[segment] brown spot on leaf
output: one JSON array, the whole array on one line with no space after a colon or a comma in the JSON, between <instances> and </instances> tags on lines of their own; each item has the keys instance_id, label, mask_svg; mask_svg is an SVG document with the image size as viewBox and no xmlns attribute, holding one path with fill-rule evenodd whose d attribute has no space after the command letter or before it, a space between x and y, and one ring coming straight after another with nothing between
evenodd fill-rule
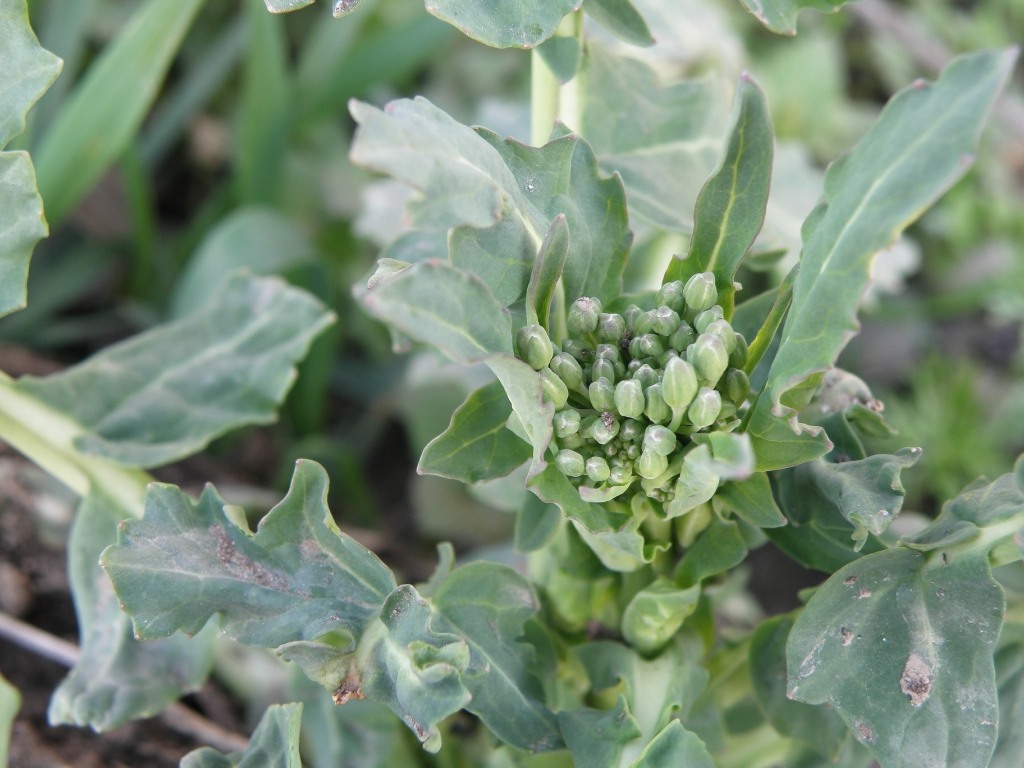
<instances>
[{"instance_id":1,"label":"brown spot on leaf","mask_svg":"<svg viewBox=\"0 0 1024 768\"><path fill-rule=\"evenodd\" d=\"M871 597L873 593L869 590L865 588L861 588L857 595L858 599L863 599Z\"/></svg>"},{"instance_id":2,"label":"brown spot on leaf","mask_svg":"<svg viewBox=\"0 0 1024 768\"><path fill-rule=\"evenodd\" d=\"M910 653L900 680L901 691L909 697L911 705L915 707L921 706L930 694L934 679L930 666L916 653Z\"/></svg>"},{"instance_id":3,"label":"brown spot on leaf","mask_svg":"<svg viewBox=\"0 0 1024 768\"><path fill-rule=\"evenodd\" d=\"M873 743L875 739L874 731L867 725L861 721L855 721L854 725L858 740L868 743Z\"/></svg>"},{"instance_id":4,"label":"brown spot on leaf","mask_svg":"<svg viewBox=\"0 0 1024 768\"><path fill-rule=\"evenodd\" d=\"M332 696L333 700L336 705L342 705L354 699L364 699L365 697L361 685L361 679L356 669L352 667L346 677L333 693Z\"/></svg>"},{"instance_id":5,"label":"brown spot on leaf","mask_svg":"<svg viewBox=\"0 0 1024 768\"><path fill-rule=\"evenodd\" d=\"M845 627L841 627L840 632L841 637L843 646L848 646L852 642L853 636L852 632L849 628Z\"/></svg>"},{"instance_id":6,"label":"brown spot on leaf","mask_svg":"<svg viewBox=\"0 0 1024 768\"><path fill-rule=\"evenodd\" d=\"M853 575L848 577L844 581L844 585L851 586L857 583L859 576Z\"/></svg>"}]
</instances>

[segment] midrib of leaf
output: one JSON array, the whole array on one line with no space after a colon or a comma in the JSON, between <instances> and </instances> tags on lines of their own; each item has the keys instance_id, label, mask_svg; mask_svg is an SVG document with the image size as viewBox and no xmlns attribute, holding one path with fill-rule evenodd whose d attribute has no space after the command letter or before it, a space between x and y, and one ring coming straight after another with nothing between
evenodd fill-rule
<instances>
[{"instance_id":1,"label":"midrib of leaf","mask_svg":"<svg viewBox=\"0 0 1024 768\"><path fill-rule=\"evenodd\" d=\"M739 178L739 164L744 155L747 133L743 130L750 120L749 114L744 113L745 117L741 126L737 126L736 131L739 136L739 150L730 166L730 199L735 200L737 196L737 185ZM722 248L726 240L725 233L729 231L729 223L736 205L727 205L718 229L718 236L706 267L706 271L715 272L715 267Z\"/></svg>"}]
</instances>

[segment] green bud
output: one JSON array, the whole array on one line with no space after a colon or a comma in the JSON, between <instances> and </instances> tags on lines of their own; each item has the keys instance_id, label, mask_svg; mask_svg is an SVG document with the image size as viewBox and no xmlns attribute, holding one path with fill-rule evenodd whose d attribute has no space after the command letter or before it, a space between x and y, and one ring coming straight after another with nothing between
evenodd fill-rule
<instances>
[{"instance_id":1,"label":"green bud","mask_svg":"<svg viewBox=\"0 0 1024 768\"><path fill-rule=\"evenodd\" d=\"M717 292L714 275L710 272L703 272L691 276L684 286L683 294L687 307L691 313L698 313L713 306L717 300Z\"/></svg>"},{"instance_id":2,"label":"green bud","mask_svg":"<svg viewBox=\"0 0 1024 768\"><path fill-rule=\"evenodd\" d=\"M632 444L627 447L626 452L626 458L629 460L634 460L639 457L641 452L641 448L636 444Z\"/></svg>"},{"instance_id":3,"label":"green bud","mask_svg":"<svg viewBox=\"0 0 1024 768\"><path fill-rule=\"evenodd\" d=\"M669 339L669 343L672 348L681 352L685 351L688 346L696 341L697 334L689 324L683 321Z\"/></svg>"},{"instance_id":4,"label":"green bud","mask_svg":"<svg viewBox=\"0 0 1024 768\"><path fill-rule=\"evenodd\" d=\"M597 328L602 308L600 300L592 297L580 297L574 301L569 310L567 320L568 331L575 335L579 335L593 333Z\"/></svg>"},{"instance_id":5,"label":"green bud","mask_svg":"<svg viewBox=\"0 0 1024 768\"><path fill-rule=\"evenodd\" d=\"M549 337L543 326L535 324L524 325L518 332L516 339L517 355L535 370L539 370L547 366L553 356L553 347Z\"/></svg>"},{"instance_id":6,"label":"green bud","mask_svg":"<svg viewBox=\"0 0 1024 768\"><path fill-rule=\"evenodd\" d=\"M736 346L731 353L729 362L730 366L741 369L745 368L748 356L748 344L743 334L735 333Z\"/></svg>"},{"instance_id":7,"label":"green bud","mask_svg":"<svg viewBox=\"0 0 1024 768\"><path fill-rule=\"evenodd\" d=\"M652 330L661 336L670 337L679 327L681 322L679 314L674 310L667 306L662 305L651 312L652 320Z\"/></svg>"},{"instance_id":8,"label":"green bud","mask_svg":"<svg viewBox=\"0 0 1024 768\"><path fill-rule=\"evenodd\" d=\"M643 441L643 446L644 452L652 451L655 453L666 457L672 454L677 445L677 439L675 434L667 427L655 424L647 427L644 434Z\"/></svg>"},{"instance_id":9,"label":"green bud","mask_svg":"<svg viewBox=\"0 0 1024 768\"><path fill-rule=\"evenodd\" d=\"M580 449L584 445L584 441L578 432L577 434L571 434L559 440L559 443L562 448L574 450Z\"/></svg>"},{"instance_id":10,"label":"green bud","mask_svg":"<svg viewBox=\"0 0 1024 768\"><path fill-rule=\"evenodd\" d=\"M567 352L561 352L554 355L549 363L549 367L565 385L568 389L579 392L584 390L583 372L579 362Z\"/></svg>"},{"instance_id":11,"label":"green bud","mask_svg":"<svg viewBox=\"0 0 1024 768\"><path fill-rule=\"evenodd\" d=\"M595 352L595 360L600 359L607 360L614 363L623 361L617 344L602 343L597 346Z\"/></svg>"},{"instance_id":12,"label":"green bud","mask_svg":"<svg viewBox=\"0 0 1024 768\"><path fill-rule=\"evenodd\" d=\"M565 339L562 343L562 350L574 358L582 365L586 365L593 361L594 355L594 350L590 345L583 341L575 339Z\"/></svg>"},{"instance_id":13,"label":"green bud","mask_svg":"<svg viewBox=\"0 0 1024 768\"><path fill-rule=\"evenodd\" d=\"M608 482L611 485L626 485L632 478L633 465L626 465L628 466L613 467L610 471Z\"/></svg>"},{"instance_id":14,"label":"green bud","mask_svg":"<svg viewBox=\"0 0 1024 768\"><path fill-rule=\"evenodd\" d=\"M556 411L565 407L568 397L568 390L566 384L549 368L544 368L539 373L541 382L542 394L543 399L554 404Z\"/></svg>"},{"instance_id":15,"label":"green bud","mask_svg":"<svg viewBox=\"0 0 1024 768\"><path fill-rule=\"evenodd\" d=\"M628 331L635 332L635 320L645 311L635 304L630 304L623 313L623 317L626 322Z\"/></svg>"},{"instance_id":16,"label":"green bud","mask_svg":"<svg viewBox=\"0 0 1024 768\"><path fill-rule=\"evenodd\" d=\"M632 375L632 379L639 382L645 391L651 385L661 382L658 373L648 364L644 363L639 365Z\"/></svg>"},{"instance_id":17,"label":"green bud","mask_svg":"<svg viewBox=\"0 0 1024 768\"><path fill-rule=\"evenodd\" d=\"M615 387L614 398L615 409L620 415L629 419L639 418L643 413L645 404L642 385L639 381L632 379L625 379L617 383Z\"/></svg>"},{"instance_id":18,"label":"green bud","mask_svg":"<svg viewBox=\"0 0 1024 768\"><path fill-rule=\"evenodd\" d=\"M614 410L615 406L614 395L615 389L611 382L604 378L600 378L591 383L588 390L589 399L594 409L602 412Z\"/></svg>"},{"instance_id":19,"label":"green bud","mask_svg":"<svg viewBox=\"0 0 1024 768\"><path fill-rule=\"evenodd\" d=\"M665 401L663 396L661 384L654 384L645 390L645 397L646 401L645 414L650 421L656 423L664 423L669 421L671 417L671 410Z\"/></svg>"},{"instance_id":20,"label":"green bud","mask_svg":"<svg viewBox=\"0 0 1024 768\"><path fill-rule=\"evenodd\" d=\"M649 311L645 311L638 315L634 320L632 331L634 336L637 336L653 332L653 313Z\"/></svg>"},{"instance_id":21,"label":"green bud","mask_svg":"<svg viewBox=\"0 0 1024 768\"><path fill-rule=\"evenodd\" d=\"M638 359L651 357L656 358L664 353L664 346L662 341L657 335L650 333L646 333L635 337L629 342L629 352L632 357Z\"/></svg>"},{"instance_id":22,"label":"green bud","mask_svg":"<svg viewBox=\"0 0 1024 768\"><path fill-rule=\"evenodd\" d=\"M687 411L687 416L695 428L701 429L712 425L718 417L722 407L722 399L719 392L708 387L701 387Z\"/></svg>"},{"instance_id":23,"label":"green bud","mask_svg":"<svg viewBox=\"0 0 1024 768\"><path fill-rule=\"evenodd\" d=\"M592 382L601 379L605 379L610 383L614 384L616 380L616 374L614 365L610 360L602 358L597 358L592 365L590 374Z\"/></svg>"},{"instance_id":24,"label":"green bud","mask_svg":"<svg viewBox=\"0 0 1024 768\"><path fill-rule=\"evenodd\" d=\"M702 334L706 332L707 327L713 322L717 320L723 319L724 315L722 307L718 305L714 306L697 314L693 322L693 326L696 330L698 334Z\"/></svg>"},{"instance_id":25,"label":"green bud","mask_svg":"<svg viewBox=\"0 0 1024 768\"><path fill-rule=\"evenodd\" d=\"M622 339L626 331L626 321L621 315L617 314L601 313L599 317L597 329L597 334L599 339L605 342L616 344Z\"/></svg>"},{"instance_id":26,"label":"green bud","mask_svg":"<svg viewBox=\"0 0 1024 768\"><path fill-rule=\"evenodd\" d=\"M579 477L583 475L585 471L585 463L583 457L577 452L573 450L563 449L557 455L555 459L555 464L559 471L568 477L573 478Z\"/></svg>"},{"instance_id":27,"label":"green bud","mask_svg":"<svg viewBox=\"0 0 1024 768\"><path fill-rule=\"evenodd\" d=\"M727 399L737 406L744 403L750 391L750 383L749 378L743 370L735 368L729 368L725 375L723 391Z\"/></svg>"},{"instance_id":28,"label":"green bud","mask_svg":"<svg viewBox=\"0 0 1024 768\"><path fill-rule=\"evenodd\" d=\"M590 479L596 482L603 482L609 478L610 474L610 468L607 462L604 458L598 456L594 456L586 460L585 469L586 473Z\"/></svg>"},{"instance_id":29,"label":"green bud","mask_svg":"<svg viewBox=\"0 0 1024 768\"><path fill-rule=\"evenodd\" d=\"M644 450L635 464L635 468L638 474L647 479L655 479L664 473L668 468L668 458L651 450Z\"/></svg>"},{"instance_id":30,"label":"green bud","mask_svg":"<svg viewBox=\"0 0 1024 768\"><path fill-rule=\"evenodd\" d=\"M691 403L699 388L696 371L690 363L678 357L666 361L663 371L662 385L664 399L669 406L674 409L686 408Z\"/></svg>"},{"instance_id":31,"label":"green bud","mask_svg":"<svg viewBox=\"0 0 1024 768\"><path fill-rule=\"evenodd\" d=\"M727 352L731 354L736 346L736 333L728 322L723 318L712 322L706 327L704 333L714 334L721 338Z\"/></svg>"},{"instance_id":32,"label":"green bud","mask_svg":"<svg viewBox=\"0 0 1024 768\"><path fill-rule=\"evenodd\" d=\"M693 346L692 356L690 360L698 375L713 386L717 383L727 369L729 355L720 336L708 333L700 336Z\"/></svg>"},{"instance_id":33,"label":"green bud","mask_svg":"<svg viewBox=\"0 0 1024 768\"><path fill-rule=\"evenodd\" d=\"M590 434L593 439L600 444L604 445L610 442L617 436L620 428L619 422L611 412L604 412L590 425Z\"/></svg>"},{"instance_id":34,"label":"green bud","mask_svg":"<svg viewBox=\"0 0 1024 768\"><path fill-rule=\"evenodd\" d=\"M643 426L640 422L633 418L626 418L621 425L619 438L625 443L630 443L638 441L641 437L643 433Z\"/></svg>"},{"instance_id":35,"label":"green bud","mask_svg":"<svg viewBox=\"0 0 1024 768\"><path fill-rule=\"evenodd\" d=\"M558 412L554 415L552 423L555 435L559 439L578 433L581 423L581 416L577 410L569 408Z\"/></svg>"},{"instance_id":36,"label":"green bud","mask_svg":"<svg viewBox=\"0 0 1024 768\"><path fill-rule=\"evenodd\" d=\"M677 280L664 284L659 290L656 297L656 304L666 306L678 313L683 313L685 306L684 285L681 281Z\"/></svg>"}]
</instances>

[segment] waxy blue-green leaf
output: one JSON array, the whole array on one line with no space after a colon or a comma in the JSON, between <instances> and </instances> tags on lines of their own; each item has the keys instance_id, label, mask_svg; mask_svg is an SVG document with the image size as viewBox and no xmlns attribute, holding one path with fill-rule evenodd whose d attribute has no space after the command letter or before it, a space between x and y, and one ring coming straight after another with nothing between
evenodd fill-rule
<instances>
[{"instance_id":1,"label":"waxy blue-green leaf","mask_svg":"<svg viewBox=\"0 0 1024 768\"><path fill-rule=\"evenodd\" d=\"M202 0L181 0L177 2L146 3L139 6L113 43L102 52L70 95L42 140L35 158L37 179L51 225L62 220L124 152L152 103L187 30L202 4Z\"/></svg>"},{"instance_id":2,"label":"waxy blue-green leaf","mask_svg":"<svg viewBox=\"0 0 1024 768\"><path fill-rule=\"evenodd\" d=\"M742 562L747 552L747 545L736 522L715 517L708 527L688 550L676 568L673 578L676 584L686 587L697 584L705 579L723 572Z\"/></svg>"},{"instance_id":3,"label":"waxy blue-green leaf","mask_svg":"<svg viewBox=\"0 0 1024 768\"><path fill-rule=\"evenodd\" d=\"M763 93L753 80L745 74L740 77L736 92L732 127L719 166L701 190L696 202L694 230L686 257L672 259L663 281L686 280L693 274L712 271L715 277L719 303L725 308L727 319L732 315L735 274L743 258L754 242L763 225L771 178L774 140L770 117Z\"/></svg>"},{"instance_id":4,"label":"waxy blue-green leaf","mask_svg":"<svg viewBox=\"0 0 1024 768\"><path fill-rule=\"evenodd\" d=\"M852 151L831 165L826 175L823 201L802 227L804 244L790 312L784 328L781 346L772 364L765 388L757 402L748 428L759 456L759 469L779 468L761 464L762 443L772 441L769 432L777 429L777 417L787 418L794 432L813 436L821 430L798 422L798 412L813 392L799 392L800 385L827 371L857 328L856 313L861 295L868 285L871 260L935 199L965 173L984 122L1013 65L1015 50L974 54L954 59L933 84L918 82L893 97L874 126Z\"/></svg>"},{"instance_id":5,"label":"waxy blue-green leaf","mask_svg":"<svg viewBox=\"0 0 1024 768\"><path fill-rule=\"evenodd\" d=\"M582 47L579 40L574 37L553 36L536 48L536 52L558 82L563 85L573 79L577 74L582 58Z\"/></svg>"},{"instance_id":6,"label":"waxy blue-green leaf","mask_svg":"<svg viewBox=\"0 0 1024 768\"><path fill-rule=\"evenodd\" d=\"M830 701L857 739L870 749L881 764L893 768L934 765L964 768L986 765L995 743L998 714L992 654L1000 628L1004 606L1003 592L992 578L985 556L971 553L947 561L902 547L865 556L837 571L813 596L793 626L787 645L788 697L813 705Z\"/></svg>"},{"instance_id":7,"label":"waxy blue-green leaf","mask_svg":"<svg viewBox=\"0 0 1024 768\"><path fill-rule=\"evenodd\" d=\"M417 472L448 477L470 483L504 476L529 459L532 452L530 446L505 428L512 408L500 382L493 382L473 392L454 413L448 429L430 442L423 451L417 467Z\"/></svg>"},{"instance_id":8,"label":"waxy blue-green leaf","mask_svg":"<svg viewBox=\"0 0 1024 768\"><path fill-rule=\"evenodd\" d=\"M1004 627L994 659L999 705L999 733L990 768L1020 768L1024 763L1024 731L1012 724L1020 723L1024 713L1024 625L1007 623Z\"/></svg>"},{"instance_id":9,"label":"waxy blue-green leaf","mask_svg":"<svg viewBox=\"0 0 1024 768\"><path fill-rule=\"evenodd\" d=\"M523 361L506 354L488 356L485 362L500 382L512 406L514 414L509 420L510 429L514 426L522 429L517 434L533 446L533 459L528 474L528 480L542 472L547 465L544 458L553 435L552 419L554 412L553 404L543 399L539 374Z\"/></svg>"},{"instance_id":10,"label":"waxy blue-green leaf","mask_svg":"<svg viewBox=\"0 0 1024 768\"><path fill-rule=\"evenodd\" d=\"M561 513L557 506L544 502L533 494L528 494L522 508L517 515L514 538L515 549L519 552L526 553L535 551L547 545L558 530L562 517Z\"/></svg>"},{"instance_id":11,"label":"waxy blue-green leaf","mask_svg":"<svg viewBox=\"0 0 1024 768\"><path fill-rule=\"evenodd\" d=\"M742 0L746 9L758 19L770 30L777 33L792 35L796 33L796 27L797 17L801 10L808 8L824 12L834 12L851 0Z\"/></svg>"},{"instance_id":12,"label":"waxy blue-green leaf","mask_svg":"<svg viewBox=\"0 0 1024 768\"><path fill-rule=\"evenodd\" d=\"M715 494L714 503L724 505L746 523L761 528L777 528L785 525L787 521L774 499L768 478L765 473L758 472L743 480L736 480L723 483Z\"/></svg>"},{"instance_id":13,"label":"waxy blue-green leaf","mask_svg":"<svg viewBox=\"0 0 1024 768\"><path fill-rule=\"evenodd\" d=\"M648 46L656 42L645 20L630 0L587 0L584 6L585 13L606 29L625 41L637 46Z\"/></svg>"},{"instance_id":14,"label":"waxy blue-green leaf","mask_svg":"<svg viewBox=\"0 0 1024 768\"><path fill-rule=\"evenodd\" d=\"M542 687L533 674L533 648L520 641L525 622L536 614L540 606L529 582L510 568L491 563L477 562L456 569L443 582L430 599L442 620L435 623L437 629L451 632L465 639L470 649L470 662L461 679L473 697L465 707L478 716L499 739L508 744L534 752L544 752L563 746L555 717L544 703Z\"/></svg>"},{"instance_id":15,"label":"waxy blue-green leaf","mask_svg":"<svg viewBox=\"0 0 1024 768\"><path fill-rule=\"evenodd\" d=\"M620 695L614 708L606 711L587 707L558 712L557 718L575 765L611 766L620 764L620 758L626 744L641 737L641 731L629 711L624 697Z\"/></svg>"},{"instance_id":16,"label":"waxy blue-green leaf","mask_svg":"<svg viewBox=\"0 0 1024 768\"><path fill-rule=\"evenodd\" d=\"M699 583L684 589L680 588L664 577L660 577L634 595L624 610L621 629L624 638L642 653L650 655L664 647L696 608L701 591Z\"/></svg>"},{"instance_id":17,"label":"waxy blue-green leaf","mask_svg":"<svg viewBox=\"0 0 1024 768\"><path fill-rule=\"evenodd\" d=\"M0 675L0 764L8 765L8 751L12 725L20 706L20 694L16 688Z\"/></svg>"},{"instance_id":18,"label":"waxy blue-green leaf","mask_svg":"<svg viewBox=\"0 0 1024 768\"><path fill-rule=\"evenodd\" d=\"M179 635L142 643L134 637L130 618L122 611L110 581L98 564L102 550L116 541L118 523L131 515L97 488L83 500L77 511L68 544L69 578L79 626L81 655L69 674L55 691L49 704L48 717L50 723L87 726L99 731L109 730L132 720L155 715L184 695L200 688L207 678L213 661L213 645L216 629L211 625L192 638Z\"/></svg>"},{"instance_id":19,"label":"waxy blue-green leaf","mask_svg":"<svg viewBox=\"0 0 1024 768\"><path fill-rule=\"evenodd\" d=\"M392 101L384 111L353 101L351 111L359 126L351 153L354 162L393 176L411 186L418 194L406 208L413 227L428 230L450 230L449 251L453 265L473 273L487 285L498 301L521 316L534 261L553 220L562 213L568 226L569 246L563 277L569 296L592 295L607 301L618 295L630 240L625 211L625 197L620 180L599 178L596 161L588 145L576 136L564 136L540 148L529 147L481 129L475 131L462 125L424 99Z\"/></svg>"},{"instance_id":20,"label":"waxy blue-green leaf","mask_svg":"<svg viewBox=\"0 0 1024 768\"><path fill-rule=\"evenodd\" d=\"M275 278L255 278L239 275L226 283L218 301L189 316L108 347L77 366L45 378L23 377L17 381L18 390L70 416L85 431L75 439L75 446L84 453L101 456L128 466L157 466L193 453L216 437L240 425L272 422L277 407L295 380L295 367L314 337L332 322L332 316L316 298Z\"/></svg>"},{"instance_id":21,"label":"waxy blue-green leaf","mask_svg":"<svg viewBox=\"0 0 1024 768\"><path fill-rule=\"evenodd\" d=\"M611 509L603 505L592 504L583 500L578 491L560 471L552 464L548 464L544 470L530 479L529 484L537 496L544 501L558 506L566 517L579 523L590 532L615 532L625 527L633 517L629 514Z\"/></svg>"},{"instance_id":22,"label":"waxy blue-green leaf","mask_svg":"<svg viewBox=\"0 0 1024 768\"><path fill-rule=\"evenodd\" d=\"M564 16L579 9L584 0L494 0L484 3L473 0L426 0L425 5L428 12L457 28L469 37L495 48L532 48L551 36Z\"/></svg>"},{"instance_id":23,"label":"waxy blue-green leaf","mask_svg":"<svg viewBox=\"0 0 1024 768\"><path fill-rule=\"evenodd\" d=\"M270 766L277 768L302 768L299 751L300 726L303 707L301 703L279 704L271 705L264 713L245 750L225 755L209 747L199 749L187 754L180 763L181 768L264 768Z\"/></svg>"},{"instance_id":24,"label":"waxy blue-green leaf","mask_svg":"<svg viewBox=\"0 0 1024 768\"><path fill-rule=\"evenodd\" d=\"M569 251L569 232L565 216L560 214L553 219L532 269L527 291L526 315L528 323L539 324L549 328L550 309L558 282L562 277Z\"/></svg>"},{"instance_id":25,"label":"waxy blue-green leaf","mask_svg":"<svg viewBox=\"0 0 1024 768\"><path fill-rule=\"evenodd\" d=\"M673 720L652 739L636 761L632 764L632 768L657 768L670 765L686 766L688 768L715 768L715 764L705 745L697 735L687 730L679 720Z\"/></svg>"},{"instance_id":26,"label":"waxy blue-green leaf","mask_svg":"<svg viewBox=\"0 0 1024 768\"><path fill-rule=\"evenodd\" d=\"M758 704L772 726L781 734L811 744L820 757L833 761L850 737L849 730L829 704L814 706L787 698L786 644L795 619L788 615L774 617L761 623L751 637L749 652L749 666L753 690Z\"/></svg>"},{"instance_id":27,"label":"waxy blue-green leaf","mask_svg":"<svg viewBox=\"0 0 1024 768\"><path fill-rule=\"evenodd\" d=\"M37 242L48 234L31 159L25 152L0 152L0 200L5 201L0 211L0 318L26 305L26 284L31 254ZM24 130L26 113L59 74L63 62L40 46L30 26L25 0L0 0L0 71L5 73L0 84L0 150Z\"/></svg>"},{"instance_id":28,"label":"waxy blue-green leaf","mask_svg":"<svg viewBox=\"0 0 1024 768\"><path fill-rule=\"evenodd\" d=\"M273 648L294 640L312 640L332 630L358 637L377 615L384 600L396 587L392 573L375 555L338 530L326 505L327 475L316 462L299 461L287 496L261 520L255 534L236 523L237 516L209 486L197 503L172 486L154 484L147 493L145 518L121 524L117 544L105 550L101 561L140 638L166 637L177 631L196 633L215 614L220 616L222 631L243 643Z\"/></svg>"},{"instance_id":29,"label":"waxy blue-green leaf","mask_svg":"<svg viewBox=\"0 0 1024 768\"><path fill-rule=\"evenodd\" d=\"M580 124L574 126L590 143L599 158L601 168L620 175L627 190L631 216L638 216L663 229L686 232L693 228L693 211L701 187L715 166L728 125L729 107L724 88L711 79L693 80L667 85L661 83L655 71L638 59L613 55L592 41L588 46L578 78L582 110Z\"/></svg>"}]
</instances>

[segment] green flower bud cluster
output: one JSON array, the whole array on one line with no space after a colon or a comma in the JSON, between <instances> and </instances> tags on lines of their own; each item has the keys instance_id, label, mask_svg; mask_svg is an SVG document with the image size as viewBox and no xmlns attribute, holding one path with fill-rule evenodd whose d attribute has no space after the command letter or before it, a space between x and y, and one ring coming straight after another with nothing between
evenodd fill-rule
<instances>
[{"instance_id":1,"label":"green flower bud cluster","mask_svg":"<svg viewBox=\"0 0 1024 768\"><path fill-rule=\"evenodd\" d=\"M631 304L622 314L605 312L599 299L583 296L572 303L567 316L568 338L555 348L541 325L529 325L520 330L516 340L517 355L540 373L543 398L556 406L553 422L554 465L578 488L594 489L591 498L618 496L634 488L656 502L670 502L683 457L695 433L735 429L740 409L745 408L751 385L744 371L748 343L729 324L718 301L714 277L710 272L663 285L649 310Z\"/></svg>"}]
</instances>

